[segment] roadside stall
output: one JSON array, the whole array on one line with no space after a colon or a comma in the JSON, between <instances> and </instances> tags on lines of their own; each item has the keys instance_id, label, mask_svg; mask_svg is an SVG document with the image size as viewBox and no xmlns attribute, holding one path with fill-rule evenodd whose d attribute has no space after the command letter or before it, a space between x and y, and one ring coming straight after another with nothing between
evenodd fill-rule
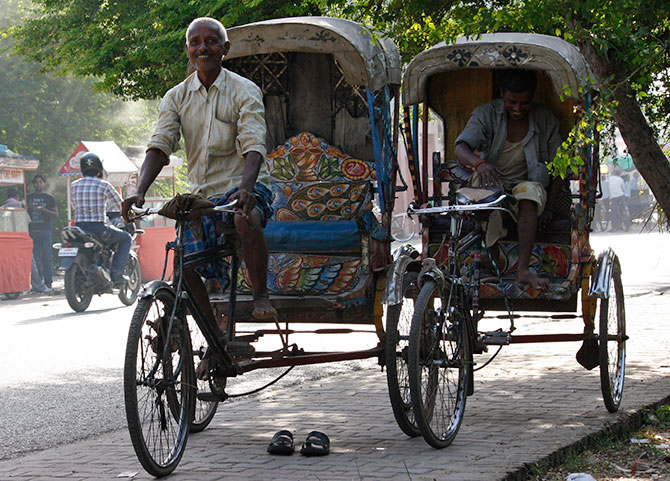
<instances>
[{"instance_id":1,"label":"roadside stall","mask_svg":"<svg viewBox=\"0 0 670 481\"><path fill-rule=\"evenodd\" d=\"M26 208L12 207L0 208L0 273L0 292L8 298L17 298L22 291L28 291L30 287L31 264L33 244L28 232L28 216ZM24 202L26 197L25 171L33 171L37 169L40 161L14 153L4 145L0 145L0 187L18 186L23 192ZM0 201L0 206L7 200L3 197Z\"/></svg>"}]
</instances>

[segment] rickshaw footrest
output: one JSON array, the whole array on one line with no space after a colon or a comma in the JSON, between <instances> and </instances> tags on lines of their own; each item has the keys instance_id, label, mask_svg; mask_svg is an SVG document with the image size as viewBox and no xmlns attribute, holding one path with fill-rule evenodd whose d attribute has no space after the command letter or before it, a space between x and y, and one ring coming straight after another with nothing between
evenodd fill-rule
<instances>
[{"instance_id":1,"label":"rickshaw footrest","mask_svg":"<svg viewBox=\"0 0 670 481\"><path fill-rule=\"evenodd\" d=\"M484 332L484 343L487 345L510 345L510 333L503 331L494 331L492 332Z\"/></svg>"}]
</instances>

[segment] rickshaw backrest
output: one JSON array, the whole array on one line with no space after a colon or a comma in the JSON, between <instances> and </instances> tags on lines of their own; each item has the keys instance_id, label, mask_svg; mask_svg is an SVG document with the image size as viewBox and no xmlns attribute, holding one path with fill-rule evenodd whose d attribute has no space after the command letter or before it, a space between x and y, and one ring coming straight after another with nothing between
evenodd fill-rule
<instances>
[{"instance_id":1,"label":"rickshaw backrest","mask_svg":"<svg viewBox=\"0 0 670 481\"><path fill-rule=\"evenodd\" d=\"M311 133L303 132L290 138L267 155L271 180L274 214L264 230L269 252L268 288L271 293L289 295L313 295L342 294L365 288L370 277L369 233L366 224L372 217L372 182L375 178L374 164L350 156Z\"/></svg>"},{"instance_id":2,"label":"rickshaw backrest","mask_svg":"<svg viewBox=\"0 0 670 481\"><path fill-rule=\"evenodd\" d=\"M371 210L372 188L371 182L376 177L373 163L353 158L310 133L304 132L290 138L268 155L270 175L272 183L274 215L272 220L281 221L319 221L352 220L361 215L362 211Z\"/></svg>"}]
</instances>

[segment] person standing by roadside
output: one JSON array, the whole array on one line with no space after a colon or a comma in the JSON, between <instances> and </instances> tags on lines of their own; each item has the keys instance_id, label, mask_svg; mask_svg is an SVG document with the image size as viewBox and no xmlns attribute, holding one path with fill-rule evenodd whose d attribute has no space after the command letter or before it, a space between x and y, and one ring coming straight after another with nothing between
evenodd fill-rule
<instances>
[{"instance_id":1,"label":"person standing by roadside","mask_svg":"<svg viewBox=\"0 0 670 481\"><path fill-rule=\"evenodd\" d=\"M34 176L32 182L35 192L27 196L28 213L30 217L29 229L29 233L33 241L33 255L45 284L48 289L52 289L53 271L51 218L58 218L58 209L54 197L45 192L46 182L44 177L40 174Z\"/></svg>"},{"instance_id":2,"label":"person standing by roadside","mask_svg":"<svg viewBox=\"0 0 670 481\"><path fill-rule=\"evenodd\" d=\"M611 218L612 222L611 231L616 231L623 228L622 221L622 215L624 207L626 189L624 180L620 175L620 171L618 167L614 169L614 173L610 177L608 185L611 208Z\"/></svg>"}]
</instances>

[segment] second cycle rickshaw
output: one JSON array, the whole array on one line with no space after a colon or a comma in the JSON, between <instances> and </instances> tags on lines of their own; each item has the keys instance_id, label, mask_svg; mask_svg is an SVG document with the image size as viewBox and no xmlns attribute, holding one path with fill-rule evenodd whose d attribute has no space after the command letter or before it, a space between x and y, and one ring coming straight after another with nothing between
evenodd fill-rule
<instances>
[{"instance_id":1,"label":"second cycle rickshaw","mask_svg":"<svg viewBox=\"0 0 670 481\"><path fill-rule=\"evenodd\" d=\"M553 224L537 234L531 256L531 268L549 281L548 289L537 289L515 283L519 244L512 224L506 237L497 242L497 252L485 244L485 226L492 211L509 212L513 198L494 189L465 187L467 176L464 167L454 160L454 142L474 108L500 95L500 74L507 69L532 69L539 79L534 101L548 106L559 120L563 139L593 102L589 68L576 47L556 37L519 33L484 34L478 39L462 38L452 44L441 43L417 55L403 73L402 98L405 109L405 137L415 200L407 212L420 218L422 237L421 253L407 245L395 261L393 275L389 277L389 317L387 327L387 363L389 376L400 381L399 397L390 396L396 417L403 431L410 436L421 434L432 447L443 448L453 441L463 420L466 400L474 391L474 371L486 365L502 347L516 343L582 341L577 360L587 368L600 367L601 391L606 408L613 413L621 403L624 381L626 342L624 299L619 259L611 249L595 256L588 241L598 192L599 166L597 147L585 146L579 151L584 163L578 166L578 193L572 195L566 185L558 199ZM514 323L519 311L536 311L552 315L581 317L585 323L583 333L517 334ZM444 141L444 151L429 152L428 123L431 117L439 120ZM482 328L480 322L499 310L503 325L497 328ZM486 276L483 271L484 259L488 261L491 270Z\"/></svg>"}]
</instances>

